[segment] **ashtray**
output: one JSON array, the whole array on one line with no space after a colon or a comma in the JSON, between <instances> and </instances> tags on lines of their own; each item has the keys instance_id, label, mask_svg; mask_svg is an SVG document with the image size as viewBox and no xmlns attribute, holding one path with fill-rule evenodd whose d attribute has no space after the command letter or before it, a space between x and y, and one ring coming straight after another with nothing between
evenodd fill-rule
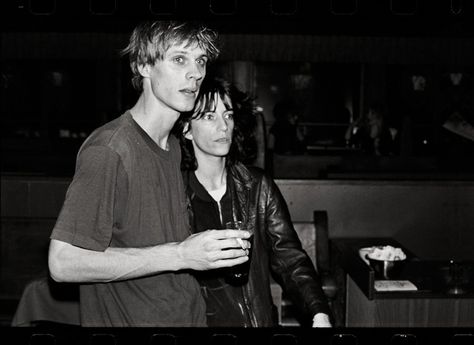
<instances>
[{"instance_id":1,"label":"ashtray","mask_svg":"<svg viewBox=\"0 0 474 345\"><path fill-rule=\"evenodd\" d=\"M365 258L369 263L375 273L375 278L380 279L384 279L388 280L394 278L396 278L404 264L406 256L402 249L391 246L373 246L375 247L363 248L365 252Z\"/></svg>"}]
</instances>

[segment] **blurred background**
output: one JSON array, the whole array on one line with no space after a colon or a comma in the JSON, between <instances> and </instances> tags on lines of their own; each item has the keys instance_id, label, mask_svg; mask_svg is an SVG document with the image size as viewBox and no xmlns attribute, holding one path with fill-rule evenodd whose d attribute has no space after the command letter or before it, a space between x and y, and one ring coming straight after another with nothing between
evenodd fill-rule
<instances>
[{"instance_id":1,"label":"blurred background","mask_svg":"<svg viewBox=\"0 0 474 345\"><path fill-rule=\"evenodd\" d=\"M137 96L131 86L128 62L118 54L127 42L129 33L138 22L145 19L174 18L204 20L220 32L223 46L221 58L212 68L254 96L264 115L267 154L265 163L277 178L330 178L344 174L381 173L396 177L439 178L456 176L471 179L473 171L473 104L474 100L472 23L472 1L446 0L434 4L423 1L377 1L335 0L321 1L312 9L310 1L272 1L259 4L249 1L133 1L90 1L33 0L7 2L10 8L3 12L1 87L2 174L72 175L77 148L92 129L116 117L135 102ZM389 130L390 146L378 153L365 146L362 138L346 133L352 122L365 122L370 105L381 105L384 128ZM301 144L297 150L273 150L272 143L282 139L270 131L275 119L274 107L280 103L292 104ZM308 165L308 169L290 169L293 164Z\"/></svg>"}]
</instances>

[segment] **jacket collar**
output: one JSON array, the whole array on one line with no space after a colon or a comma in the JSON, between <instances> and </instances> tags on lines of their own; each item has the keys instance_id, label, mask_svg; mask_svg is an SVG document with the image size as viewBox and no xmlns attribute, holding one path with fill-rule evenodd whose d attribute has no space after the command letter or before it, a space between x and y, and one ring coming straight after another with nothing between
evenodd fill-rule
<instances>
[{"instance_id":1,"label":"jacket collar","mask_svg":"<svg viewBox=\"0 0 474 345\"><path fill-rule=\"evenodd\" d=\"M241 163L236 163L236 164L230 167L230 172L233 177L235 182L235 186L238 192L241 192L245 190L250 190L252 185L252 176L248 168Z\"/></svg>"}]
</instances>

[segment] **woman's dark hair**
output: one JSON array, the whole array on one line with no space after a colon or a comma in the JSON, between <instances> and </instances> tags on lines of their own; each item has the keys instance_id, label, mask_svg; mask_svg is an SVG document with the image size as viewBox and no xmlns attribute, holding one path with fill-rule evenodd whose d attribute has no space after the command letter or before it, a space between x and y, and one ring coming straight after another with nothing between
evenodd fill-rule
<instances>
[{"instance_id":1,"label":"woman's dark hair","mask_svg":"<svg viewBox=\"0 0 474 345\"><path fill-rule=\"evenodd\" d=\"M173 130L174 133L180 140L182 151L181 169L193 171L197 169L197 163L191 141L186 139L183 132L187 122L191 127L191 120L200 118L207 112L214 111L217 105L216 96L223 100L226 109L233 109L234 127L231 147L226 159L226 165L230 166L234 164L238 161L245 164L255 159L257 145L255 135L256 121L255 108L253 100L249 95L241 91L231 83L221 78L207 76L203 82L193 110L189 112L182 113Z\"/></svg>"}]
</instances>

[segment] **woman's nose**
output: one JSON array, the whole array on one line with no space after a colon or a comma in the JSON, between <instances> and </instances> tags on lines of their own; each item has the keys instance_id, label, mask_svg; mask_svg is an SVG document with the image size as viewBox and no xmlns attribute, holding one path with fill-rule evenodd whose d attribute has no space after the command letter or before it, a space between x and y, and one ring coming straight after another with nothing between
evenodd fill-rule
<instances>
[{"instance_id":1,"label":"woman's nose","mask_svg":"<svg viewBox=\"0 0 474 345\"><path fill-rule=\"evenodd\" d=\"M222 118L220 118L219 125L219 129L225 132L227 131L229 127L227 122L226 119Z\"/></svg>"},{"instance_id":2,"label":"woman's nose","mask_svg":"<svg viewBox=\"0 0 474 345\"><path fill-rule=\"evenodd\" d=\"M227 123L224 119L222 123L221 130L223 130L225 133L229 128Z\"/></svg>"}]
</instances>

